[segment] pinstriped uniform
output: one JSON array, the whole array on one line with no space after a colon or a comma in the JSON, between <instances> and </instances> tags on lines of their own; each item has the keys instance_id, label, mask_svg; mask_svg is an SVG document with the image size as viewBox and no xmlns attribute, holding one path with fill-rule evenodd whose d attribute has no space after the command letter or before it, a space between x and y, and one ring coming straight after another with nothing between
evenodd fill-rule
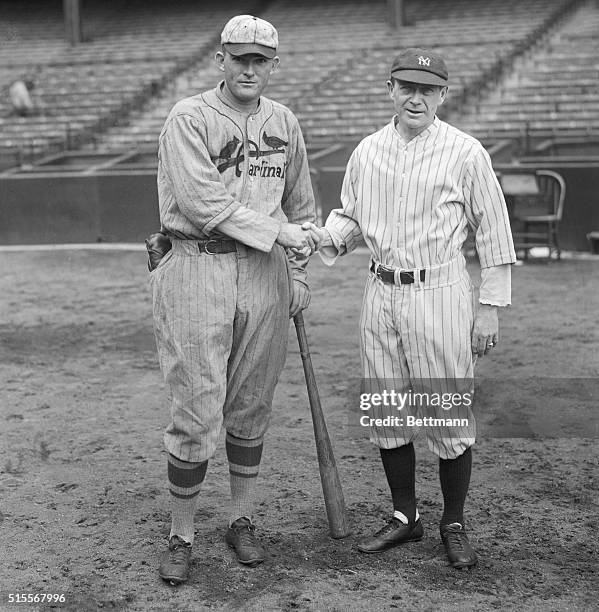
<instances>
[{"instance_id":1,"label":"pinstriped uniform","mask_svg":"<svg viewBox=\"0 0 599 612\"><path fill-rule=\"evenodd\" d=\"M288 253L275 242L282 222L300 223L314 219L314 204L304 143L296 118L284 107L263 97L256 112L248 116L227 105L218 89L179 102L170 113L160 137L158 184L161 223L172 239L173 247L150 276L153 295L154 325L158 352L171 410L171 421L163 437L168 452L186 462L203 462L214 454L222 424L231 435L241 440L261 438L268 425L275 386L285 361L289 315L291 278L304 282L306 260ZM236 239L235 252L213 255L201 251L196 240L222 236Z\"/></svg>"},{"instance_id":2,"label":"pinstriped uniform","mask_svg":"<svg viewBox=\"0 0 599 612\"><path fill-rule=\"evenodd\" d=\"M263 435L267 427L275 385L285 362L288 322L289 294L289 277L283 249L276 244L271 253L263 253L239 244L237 252L212 256L199 253L196 242L174 239L172 249L151 274L154 298L154 323L160 361L168 392L172 419L165 433L165 446L170 453L186 461L199 462L210 458L215 450L223 421L226 430L239 438L256 438Z\"/></svg>"},{"instance_id":3,"label":"pinstriped uniform","mask_svg":"<svg viewBox=\"0 0 599 612\"><path fill-rule=\"evenodd\" d=\"M461 274L459 258L452 266L457 272L446 279L426 283L426 289L415 289L411 284L399 287L383 283L372 274L368 276L360 320L363 373L366 383L373 387L369 392L380 392L386 388L405 393L411 389L436 393L470 392L472 387L473 361L470 349L470 331L473 319L472 293L469 279ZM423 417L467 419L469 425L462 427L424 427L430 449L444 459L457 456L474 443L476 428L471 408L466 406L453 407L449 413L441 407L416 410L406 406L398 415L405 419L409 415ZM409 427L405 421L402 427L372 426L371 439L382 448L395 448L412 441L418 432L418 426ZM373 406L370 417L383 418L392 411L385 407ZM448 355L452 356L450 360L443 359Z\"/></svg>"},{"instance_id":4,"label":"pinstriped uniform","mask_svg":"<svg viewBox=\"0 0 599 612\"><path fill-rule=\"evenodd\" d=\"M365 241L374 262L405 270L426 270L426 279L420 283L417 271L414 284L400 285L385 284L371 272L367 280L360 319L360 333L363 373L366 381L379 387L391 382L398 393L421 381L442 387L453 380L462 392L471 388L474 368L470 342L473 319L472 287L461 250L470 224L476 231L476 245L482 269L512 263L515 256L505 202L487 153L477 140L436 118L431 125L411 141L405 142L395 128L395 120L360 143L349 160L342 189L342 208L333 210L325 224L338 254L344 255ZM471 410L464 405L448 414L440 408L434 416L468 419L468 426L458 428L426 427L429 448L443 459L456 458L475 442L475 423ZM395 448L411 441L417 432L416 427L371 427L371 440L381 448Z\"/></svg>"}]
</instances>

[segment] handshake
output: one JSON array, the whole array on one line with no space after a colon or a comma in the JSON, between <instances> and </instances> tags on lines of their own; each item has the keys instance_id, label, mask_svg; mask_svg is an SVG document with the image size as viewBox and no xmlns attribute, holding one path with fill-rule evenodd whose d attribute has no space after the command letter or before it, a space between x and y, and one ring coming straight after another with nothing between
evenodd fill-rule
<instances>
[{"instance_id":1,"label":"handshake","mask_svg":"<svg viewBox=\"0 0 599 612\"><path fill-rule=\"evenodd\" d=\"M307 257L318 251L328 234L324 228L320 228L310 222L306 222L301 225L290 223L283 223L276 242L282 246L288 248L296 254Z\"/></svg>"}]
</instances>

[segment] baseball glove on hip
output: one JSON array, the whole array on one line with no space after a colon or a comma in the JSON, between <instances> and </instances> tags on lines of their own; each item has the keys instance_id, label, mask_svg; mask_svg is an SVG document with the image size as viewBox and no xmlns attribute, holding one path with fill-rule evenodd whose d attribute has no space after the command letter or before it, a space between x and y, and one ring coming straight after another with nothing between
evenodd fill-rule
<instances>
[{"instance_id":1,"label":"baseball glove on hip","mask_svg":"<svg viewBox=\"0 0 599 612\"><path fill-rule=\"evenodd\" d=\"M160 231L149 236L145 241L146 248L148 253L148 268L150 272L156 268L162 259L172 248L172 244L166 233Z\"/></svg>"}]
</instances>

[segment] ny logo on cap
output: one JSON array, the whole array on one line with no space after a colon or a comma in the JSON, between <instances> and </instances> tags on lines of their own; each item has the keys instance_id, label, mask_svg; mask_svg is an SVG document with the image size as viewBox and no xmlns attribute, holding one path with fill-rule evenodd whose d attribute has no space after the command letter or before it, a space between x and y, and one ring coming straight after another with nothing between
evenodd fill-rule
<instances>
[{"instance_id":1,"label":"ny logo on cap","mask_svg":"<svg viewBox=\"0 0 599 612\"><path fill-rule=\"evenodd\" d=\"M421 56L419 56L418 59L419 65L426 66L430 66L430 62L431 62L430 58Z\"/></svg>"}]
</instances>

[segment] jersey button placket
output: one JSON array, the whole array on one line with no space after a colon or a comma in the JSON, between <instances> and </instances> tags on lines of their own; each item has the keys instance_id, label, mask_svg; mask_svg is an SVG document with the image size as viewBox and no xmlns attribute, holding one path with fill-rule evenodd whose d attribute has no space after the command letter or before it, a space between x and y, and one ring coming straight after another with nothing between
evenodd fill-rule
<instances>
[{"instance_id":1,"label":"jersey button placket","mask_svg":"<svg viewBox=\"0 0 599 612\"><path fill-rule=\"evenodd\" d=\"M248 161L248 166L252 166L251 148L249 145L250 140L255 143L260 143L254 136L253 131L254 115L250 115L248 119L247 131L248 139L248 149L247 153ZM255 184L255 175L249 176L250 185L250 189L253 189ZM260 157L256 157L256 163L258 163ZM260 149L259 148L259 144L255 145ZM257 151L255 155L258 155Z\"/></svg>"},{"instance_id":2,"label":"jersey button placket","mask_svg":"<svg viewBox=\"0 0 599 612\"><path fill-rule=\"evenodd\" d=\"M400 164L398 170L398 176L397 180L399 196L397 201L396 222L394 230L395 238L393 242L394 246L394 260L396 263L400 261L399 255L404 246L405 224L402 222L405 217L405 199L406 187L405 183L406 171L406 163L408 147L403 145L399 150Z\"/></svg>"}]
</instances>

